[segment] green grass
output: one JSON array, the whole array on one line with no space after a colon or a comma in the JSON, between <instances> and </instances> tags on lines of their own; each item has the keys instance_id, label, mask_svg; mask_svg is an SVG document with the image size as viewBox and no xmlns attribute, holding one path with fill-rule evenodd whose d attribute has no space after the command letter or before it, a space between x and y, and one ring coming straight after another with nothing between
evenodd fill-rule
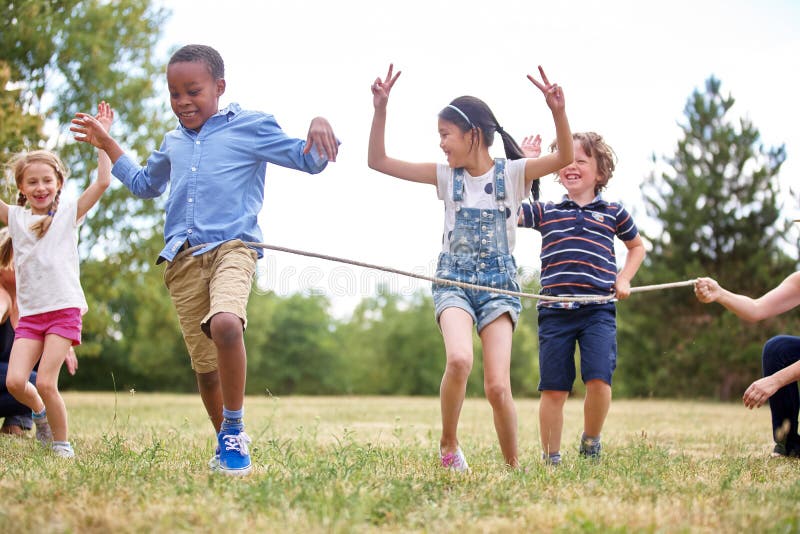
<instances>
[{"instance_id":1,"label":"green grass","mask_svg":"<svg viewBox=\"0 0 800 534\"><path fill-rule=\"evenodd\" d=\"M800 461L768 458L771 448L768 410L749 411L739 405L681 401L614 401L604 432L604 455L600 464L580 459L576 454L582 421L582 401L573 399L567 403L562 466L555 470L540 464L536 400L517 401L522 469L504 468L492 423L490 406L481 398L465 402L459 435L473 472L460 475L436 467L440 407L437 398L327 397L247 398L246 420L253 443L254 474L241 480L210 474L205 466L213 451L213 435L198 396L139 394L65 394L76 458L68 462L51 456L33 440L0 436L0 532L206 532L223 530L265 532L741 532L800 532Z\"/></svg>"}]
</instances>

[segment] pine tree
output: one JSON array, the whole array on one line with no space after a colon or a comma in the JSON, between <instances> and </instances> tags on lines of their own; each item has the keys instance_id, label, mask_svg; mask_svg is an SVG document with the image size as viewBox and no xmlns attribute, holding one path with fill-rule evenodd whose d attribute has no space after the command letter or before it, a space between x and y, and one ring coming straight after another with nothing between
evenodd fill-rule
<instances>
[{"instance_id":1,"label":"pine tree","mask_svg":"<svg viewBox=\"0 0 800 534\"><path fill-rule=\"evenodd\" d=\"M641 232L653 247L637 277L638 285L710 276L737 292L757 296L774 286L794 269L798 261L789 256L788 238L791 222L783 218L778 173L786 157L784 147L766 148L759 142L760 134L747 117L733 121L728 115L735 102L732 96L720 93L721 82L712 76L706 81L704 93L695 89L684 108L686 119L674 156L653 162L663 171L651 173L642 186L647 213L659 229ZM634 297L625 303L626 324L620 327L621 345L632 350L620 358L619 375L627 393L638 395L670 395L734 397L759 373L761 347L768 337L764 331L777 328L781 320L754 327L746 325L716 305L701 305L689 291L672 290Z\"/></svg>"}]
</instances>

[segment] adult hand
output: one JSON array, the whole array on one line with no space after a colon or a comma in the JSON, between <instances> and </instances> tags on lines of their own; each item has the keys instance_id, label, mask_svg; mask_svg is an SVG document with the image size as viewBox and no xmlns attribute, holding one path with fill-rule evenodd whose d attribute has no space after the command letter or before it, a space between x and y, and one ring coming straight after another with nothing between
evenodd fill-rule
<instances>
[{"instance_id":1,"label":"adult hand","mask_svg":"<svg viewBox=\"0 0 800 534\"><path fill-rule=\"evenodd\" d=\"M371 89L373 96L373 104L375 108L384 108L387 104L390 92L395 82L402 72L400 71L393 75L393 64L390 64L386 78L382 80L380 77L376 78L371 87Z\"/></svg>"},{"instance_id":2,"label":"adult hand","mask_svg":"<svg viewBox=\"0 0 800 534\"><path fill-rule=\"evenodd\" d=\"M780 387L772 376L767 376L754 382L748 387L743 395L743 402L746 407L750 409L757 408L763 405Z\"/></svg>"},{"instance_id":3,"label":"adult hand","mask_svg":"<svg viewBox=\"0 0 800 534\"><path fill-rule=\"evenodd\" d=\"M65 359L65 365L69 374L74 376L78 368L78 362L77 357L72 347L70 347L67 355Z\"/></svg>"},{"instance_id":4,"label":"adult hand","mask_svg":"<svg viewBox=\"0 0 800 534\"><path fill-rule=\"evenodd\" d=\"M537 67L542 78L542 84L531 75L527 75L527 77L535 86L541 90L545 97L548 106L552 112L560 111L565 108L565 101L563 91L561 87L554 83L550 83L541 66Z\"/></svg>"},{"instance_id":5,"label":"adult hand","mask_svg":"<svg viewBox=\"0 0 800 534\"><path fill-rule=\"evenodd\" d=\"M720 285L713 279L705 277L697 278L694 285L694 291L698 300L703 303L710 303L716 301L721 294L722 290Z\"/></svg>"},{"instance_id":6,"label":"adult hand","mask_svg":"<svg viewBox=\"0 0 800 534\"><path fill-rule=\"evenodd\" d=\"M310 125L304 150L304 154L308 154L315 146L320 157L325 156L330 162L335 162L338 151L338 142L330 124L327 120L322 117L317 117L312 120Z\"/></svg>"}]
</instances>

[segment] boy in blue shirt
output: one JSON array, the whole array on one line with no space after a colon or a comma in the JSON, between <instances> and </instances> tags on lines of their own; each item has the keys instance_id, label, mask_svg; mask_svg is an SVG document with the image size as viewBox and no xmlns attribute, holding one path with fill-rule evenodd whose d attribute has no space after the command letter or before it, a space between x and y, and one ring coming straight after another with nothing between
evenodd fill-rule
<instances>
[{"instance_id":1,"label":"boy in blue shirt","mask_svg":"<svg viewBox=\"0 0 800 534\"><path fill-rule=\"evenodd\" d=\"M171 107L181 124L166 134L160 148L150 155L145 166L138 165L120 147L112 137L80 113L72 120L76 139L106 150L114 164L112 173L139 198L155 198L171 186L166 204L165 245L156 263L167 261L164 278L177 312L202 399L217 434L218 449L208 466L229 475L247 475L252 469L248 446L251 440L244 431L243 407L246 372L246 356L243 334L247 322L246 309L256 265L263 252L248 247L243 243L264 241L256 218L263 205L266 165L271 163L313 174L321 172L338 154L338 142L328 121L320 116L312 120L306 141L288 137L270 114L244 110L234 103L219 111L219 98L225 92L224 63L216 49L202 45L187 45L175 52L168 63L167 78Z\"/></svg>"},{"instance_id":2,"label":"boy in blue shirt","mask_svg":"<svg viewBox=\"0 0 800 534\"><path fill-rule=\"evenodd\" d=\"M616 364L616 310L611 298L624 299L630 295L630 282L645 257L645 247L631 216L619 203L606 201L600 195L615 170L614 153L601 136L593 132L573 133L574 162L558 171L558 181L568 191L560 203L538 202L522 205L520 225L534 228L542 234L541 265L542 295L565 297L588 297L586 302L564 302L542 301L538 304L540 384L540 435L546 462L556 465L561 461L560 449L563 424L563 408L576 377L574 358L576 342L580 349L582 378L586 386L584 409L584 428L580 448L581 456L599 458L601 450L600 434L611 403L611 380ZM617 270L614 248L614 236L622 240L628 250L623 270ZM538 141L527 137L521 147L531 158L538 154Z\"/></svg>"}]
</instances>

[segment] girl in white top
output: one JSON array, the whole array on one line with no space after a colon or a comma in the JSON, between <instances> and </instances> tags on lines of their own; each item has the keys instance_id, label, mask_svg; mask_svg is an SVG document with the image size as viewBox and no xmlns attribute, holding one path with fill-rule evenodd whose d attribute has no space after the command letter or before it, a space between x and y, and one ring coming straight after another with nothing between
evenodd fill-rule
<instances>
[{"instance_id":1,"label":"girl in white top","mask_svg":"<svg viewBox=\"0 0 800 534\"><path fill-rule=\"evenodd\" d=\"M371 168L395 177L436 186L439 198L445 202L445 220L442 251L437 268L437 278L518 291L515 263L512 256L518 210L521 203L541 176L555 172L573 160L573 146L561 87L550 83L540 66L541 83L529 75L529 79L544 95L553 115L560 150L536 159L523 159L522 151L511 136L504 131L487 105L475 97L458 97L439 112L440 147L445 153L447 164L405 162L387 156L384 139L387 105L390 92L400 73L394 74L391 64L386 79L377 78L372 86L374 113L369 142L368 163ZM459 471L467 470L468 466L457 437L457 425L473 360L472 329L475 324L482 343L484 359L484 390L493 410L495 427L505 462L515 468L518 464L516 412L511 393L510 364L512 335L520 310L519 298L481 290L464 289L449 284L436 284L433 288L436 317L443 336L446 354L446 366L440 389L442 432L440 443L440 460L443 467ZM501 136L507 159L493 159L489 151L496 133Z\"/></svg>"},{"instance_id":2,"label":"girl in white top","mask_svg":"<svg viewBox=\"0 0 800 534\"><path fill-rule=\"evenodd\" d=\"M52 449L58 456L70 458L75 454L68 439L66 406L58 390L58 374L71 347L80 343L81 317L88 309L79 278L78 238L77 227L111 183L111 162L106 153L99 150L97 178L80 196L77 201L59 200L67 174L64 165L56 155L48 151L38 150L19 154L13 161L11 166L19 193L18 205L11 206L0 200L0 221L8 225L11 241L0 250L0 266L7 266L13 257L17 283L17 297L20 317L11 353L6 381L7 389L18 400L32 409L38 437L44 443L52 441ZM96 117L86 116L84 120L98 121L107 131L113 120L113 111L107 103L101 102ZM35 386L28 381L30 373L41 355Z\"/></svg>"}]
</instances>

